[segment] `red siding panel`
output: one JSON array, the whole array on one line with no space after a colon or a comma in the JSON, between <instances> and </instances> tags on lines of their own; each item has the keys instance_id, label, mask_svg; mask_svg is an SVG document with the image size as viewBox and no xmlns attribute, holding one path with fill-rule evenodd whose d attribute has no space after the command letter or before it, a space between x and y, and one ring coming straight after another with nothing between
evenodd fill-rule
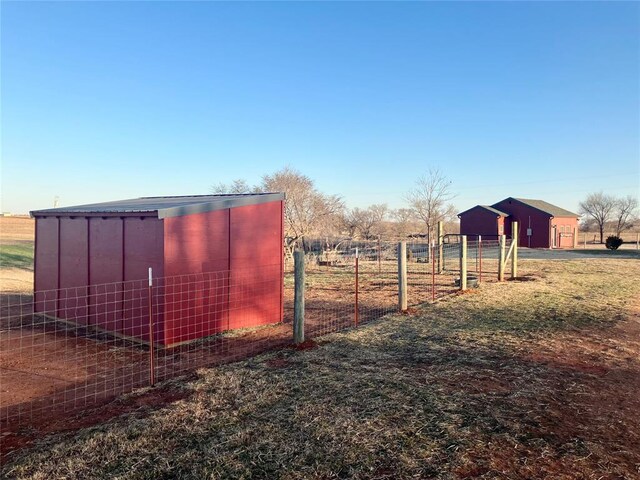
<instances>
[{"instance_id":1,"label":"red siding panel","mask_svg":"<svg viewBox=\"0 0 640 480\"><path fill-rule=\"evenodd\" d=\"M164 218L164 250L165 272L166 276L170 276L227 270L229 266L229 210L220 210L211 212L168 218Z\"/></svg>"},{"instance_id":2,"label":"red siding panel","mask_svg":"<svg viewBox=\"0 0 640 480\"><path fill-rule=\"evenodd\" d=\"M122 304L123 296L122 291L123 269L123 220L117 217L102 218L98 217L88 218L89 224L89 250L90 294L91 298L89 311L91 324L106 330L123 333L122 322Z\"/></svg>"},{"instance_id":3,"label":"red siding panel","mask_svg":"<svg viewBox=\"0 0 640 480\"><path fill-rule=\"evenodd\" d=\"M88 273L89 266L88 261L88 222L86 218L64 218L60 218L59 247L59 283L60 293L58 317L83 325L88 323L87 297Z\"/></svg>"},{"instance_id":4,"label":"red siding panel","mask_svg":"<svg viewBox=\"0 0 640 480\"><path fill-rule=\"evenodd\" d=\"M124 281L123 318L122 328L125 335L142 339L146 341L149 335L148 318L149 305L148 298L148 268L152 267L155 278L164 276L163 265L163 225L160 219L149 217L144 218L134 217L126 217L123 224L124 234ZM154 312L154 323L156 327L154 339L160 341L163 327L162 320L162 311L159 309Z\"/></svg>"},{"instance_id":5,"label":"red siding panel","mask_svg":"<svg viewBox=\"0 0 640 480\"><path fill-rule=\"evenodd\" d=\"M550 248L550 227L549 223L550 215L514 200L507 199L494 205L496 209L506 212L510 214L505 223L505 234L511 237L511 223L518 220L520 233L519 238L519 245L524 247L539 248ZM531 238L527 236L527 228L531 228Z\"/></svg>"},{"instance_id":6,"label":"red siding panel","mask_svg":"<svg viewBox=\"0 0 640 480\"><path fill-rule=\"evenodd\" d=\"M281 231L281 202L271 202L264 204L234 208L231 212L231 256L230 261L231 275L229 328L233 329L281 322L281 303L283 247Z\"/></svg>"},{"instance_id":7,"label":"red siding panel","mask_svg":"<svg viewBox=\"0 0 640 480\"><path fill-rule=\"evenodd\" d=\"M228 321L229 235L229 210L219 210L210 212L176 217L164 218L164 227L165 243L164 250L165 272L167 277L164 293L164 342L169 345L179 343L214 334L227 329Z\"/></svg>"},{"instance_id":8,"label":"red siding panel","mask_svg":"<svg viewBox=\"0 0 640 480\"><path fill-rule=\"evenodd\" d=\"M573 248L574 244L574 235L577 230L577 218L567 217L556 217L551 220L552 228L552 232L555 232L556 238L556 246L559 248ZM555 231L553 228L555 226Z\"/></svg>"},{"instance_id":9,"label":"red siding panel","mask_svg":"<svg viewBox=\"0 0 640 480\"><path fill-rule=\"evenodd\" d=\"M36 218L36 241L35 256L34 289L35 293L34 300L34 311L47 314L53 316L57 315L58 266L58 226L59 222L58 218L52 217L45 217L41 218Z\"/></svg>"},{"instance_id":10,"label":"red siding panel","mask_svg":"<svg viewBox=\"0 0 640 480\"><path fill-rule=\"evenodd\" d=\"M462 235L466 235L474 237L478 235L494 239L499 235L499 217L495 214L485 209L476 207L460 215L460 232Z\"/></svg>"}]
</instances>

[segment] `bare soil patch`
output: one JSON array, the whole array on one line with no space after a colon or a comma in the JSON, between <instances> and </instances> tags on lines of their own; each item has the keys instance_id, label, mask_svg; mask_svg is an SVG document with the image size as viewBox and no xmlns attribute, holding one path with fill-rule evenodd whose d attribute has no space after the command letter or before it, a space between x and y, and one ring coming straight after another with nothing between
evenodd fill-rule
<instances>
[{"instance_id":1,"label":"bare soil patch","mask_svg":"<svg viewBox=\"0 0 640 480\"><path fill-rule=\"evenodd\" d=\"M5 293L31 293L33 290L33 271L24 269L14 268L0 268L0 292Z\"/></svg>"}]
</instances>

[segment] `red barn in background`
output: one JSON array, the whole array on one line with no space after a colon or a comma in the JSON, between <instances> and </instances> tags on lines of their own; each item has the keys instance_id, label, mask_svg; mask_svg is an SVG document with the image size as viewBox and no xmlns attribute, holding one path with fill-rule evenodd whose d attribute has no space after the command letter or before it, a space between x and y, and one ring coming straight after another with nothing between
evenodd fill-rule
<instances>
[{"instance_id":1,"label":"red barn in background","mask_svg":"<svg viewBox=\"0 0 640 480\"><path fill-rule=\"evenodd\" d=\"M459 214L461 234L470 235L488 235L488 232L495 232L501 221L504 221L504 235L511 236L511 225L513 221L517 221L519 225L518 245L533 248L573 248L577 237L578 215L574 213L541 200L528 199L509 197L488 207L484 206L477 206Z\"/></svg>"},{"instance_id":2,"label":"red barn in background","mask_svg":"<svg viewBox=\"0 0 640 480\"><path fill-rule=\"evenodd\" d=\"M510 215L506 213L489 206L483 205L478 205L457 215L460 219L460 233L464 235L474 236L479 235L489 239L494 239L498 236L504 234L505 219Z\"/></svg>"},{"instance_id":3,"label":"red barn in background","mask_svg":"<svg viewBox=\"0 0 640 480\"><path fill-rule=\"evenodd\" d=\"M30 213L36 220L34 292L35 312L79 325L93 326L120 336L147 341L149 334L149 302L146 294L148 269L153 268L154 284L153 320L155 341L167 347L231 329L275 323L282 321L283 303L283 193L262 194L153 197L35 211Z\"/></svg>"}]
</instances>

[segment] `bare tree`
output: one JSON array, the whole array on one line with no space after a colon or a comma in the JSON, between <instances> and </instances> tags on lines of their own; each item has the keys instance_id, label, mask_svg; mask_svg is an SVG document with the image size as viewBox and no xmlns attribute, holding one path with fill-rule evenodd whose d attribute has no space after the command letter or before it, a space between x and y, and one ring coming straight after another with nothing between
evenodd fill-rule
<instances>
[{"instance_id":1,"label":"bare tree","mask_svg":"<svg viewBox=\"0 0 640 480\"><path fill-rule=\"evenodd\" d=\"M451 181L438 169L430 169L427 175L418 178L415 189L410 192L407 196L408 202L416 217L426 225L427 241L430 242L433 236L433 230L437 222L449 217L455 213L455 207L448 203L454 196L451 190Z\"/></svg>"},{"instance_id":2,"label":"bare tree","mask_svg":"<svg viewBox=\"0 0 640 480\"><path fill-rule=\"evenodd\" d=\"M398 238L405 238L412 232L416 222L415 214L413 210L409 208L401 208L393 211L391 215L394 220L392 227L394 232Z\"/></svg>"},{"instance_id":3,"label":"bare tree","mask_svg":"<svg viewBox=\"0 0 640 480\"><path fill-rule=\"evenodd\" d=\"M260 192L260 187L252 187L248 184L246 180L242 179L234 179L231 183L227 184L222 182L215 184L211 187L211 193L216 194L242 194L256 192Z\"/></svg>"},{"instance_id":4,"label":"bare tree","mask_svg":"<svg viewBox=\"0 0 640 480\"><path fill-rule=\"evenodd\" d=\"M339 196L324 194L318 191L310 178L289 167L285 168L271 175L265 175L262 179L262 191L269 192L282 192L286 193L285 210L285 246L290 255L297 244L301 244L306 249L305 238L311 234L318 233L321 228L335 222L335 218L344 208L342 200Z\"/></svg>"},{"instance_id":5,"label":"bare tree","mask_svg":"<svg viewBox=\"0 0 640 480\"><path fill-rule=\"evenodd\" d=\"M385 221L388 215L389 211L387 204L373 204L367 208L367 219L366 228L363 228L362 232L365 239L370 239L382 235L385 229Z\"/></svg>"},{"instance_id":6,"label":"bare tree","mask_svg":"<svg viewBox=\"0 0 640 480\"><path fill-rule=\"evenodd\" d=\"M614 212L616 223L615 227L616 229L616 235L619 237L623 231L633 227L632 223L635 218L635 214L638 208L638 199L630 195L617 199L615 205Z\"/></svg>"},{"instance_id":7,"label":"bare tree","mask_svg":"<svg viewBox=\"0 0 640 480\"><path fill-rule=\"evenodd\" d=\"M604 239L604 232L605 224L610 220L616 206L617 201L613 196L604 194L603 192L589 194L585 200L579 204L579 213L592 218L599 229L600 239L600 243L603 243Z\"/></svg>"},{"instance_id":8,"label":"bare tree","mask_svg":"<svg viewBox=\"0 0 640 480\"><path fill-rule=\"evenodd\" d=\"M355 236L358 229L359 219L359 214L358 209L346 209L341 216L341 227L346 233L349 238L353 238Z\"/></svg>"},{"instance_id":9,"label":"bare tree","mask_svg":"<svg viewBox=\"0 0 640 480\"><path fill-rule=\"evenodd\" d=\"M363 239L369 240L382 233L383 224L388 212L388 208L386 204L374 204L365 209L355 208L347 212L344 217L344 225L352 236L358 231Z\"/></svg>"}]
</instances>

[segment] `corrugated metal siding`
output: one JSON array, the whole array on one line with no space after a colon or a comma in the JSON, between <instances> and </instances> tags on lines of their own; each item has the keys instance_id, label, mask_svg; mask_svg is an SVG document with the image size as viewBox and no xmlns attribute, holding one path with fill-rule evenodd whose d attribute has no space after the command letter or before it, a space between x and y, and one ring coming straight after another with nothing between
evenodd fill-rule
<instances>
[{"instance_id":1,"label":"corrugated metal siding","mask_svg":"<svg viewBox=\"0 0 640 480\"><path fill-rule=\"evenodd\" d=\"M126 335L146 340L149 334L148 321L148 297L146 291L141 288L142 284L141 280L148 278L148 268L152 267L155 278L164 276L163 253L163 226L162 221L156 218L148 218L124 217L124 290L123 309L124 313L123 324L123 331ZM155 310L154 315L154 324L157 325L155 339L160 341L163 324L163 314L162 310Z\"/></svg>"},{"instance_id":2,"label":"corrugated metal siding","mask_svg":"<svg viewBox=\"0 0 640 480\"><path fill-rule=\"evenodd\" d=\"M59 220L55 218L36 219L36 237L34 283L34 310L36 313L43 312L55 312L57 308L57 302L58 274L58 232Z\"/></svg>"},{"instance_id":3,"label":"corrugated metal siding","mask_svg":"<svg viewBox=\"0 0 640 480\"><path fill-rule=\"evenodd\" d=\"M231 247L230 258L231 278L229 328L232 329L281 322L281 303L283 248L281 232L281 214L282 202L272 202L264 204L231 209Z\"/></svg>"},{"instance_id":4,"label":"corrugated metal siding","mask_svg":"<svg viewBox=\"0 0 640 480\"><path fill-rule=\"evenodd\" d=\"M498 234L499 226L498 218L496 214L482 208L474 208L460 214L460 233L463 235L475 236L480 235L495 239Z\"/></svg>"},{"instance_id":5,"label":"corrugated metal siding","mask_svg":"<svg viewBox=\"0 0 640 480\"><path fill-rule=\"evenodd\" d=\"M123 245L123 225L124 221L120 218L96 218L89 218L89 243L90 281L91 303L89 311L91 324L103 329L123 333L122 318L123 314L121 306L123 301L122 286L124 264Z\"/></svg>"},{"instance_id":6,"label":"corrugated metal siding","mask_svg":"<svg viewBox=\"0 0 640 480\"><path fill-rule=\"evenodd\" d=\"M149 267L153 268L155 278L189 275L193 282L191 287L181 278L179 289L169 284L157 285L154 318L157 341L167 345L183 342L229 329L276 323L282 320L283 258L282 234L283 230L282 201L272 202L165 219L150 217L36 217L36 262L35 283L36 309L82 325L89 324L127 336L147 341L149 308L146 282ZM62 290L59 298L42 299L42 290L77 288ZM204 283L202 273L218 272L209 276L212 280Z\"/></svg>"},{"instance_id":7,"label":"corrugated metal siding","mask_svg":"<svg viewBox=\"0 0 640 480\"><path fill-rule=\"evenodd\" d=\"M163 219L165 240L164 252L165 272L168 278L164 293L165 303L168 307L165 312L165 321L164 342L168 345L218 333L228 328L229 230L229 209ZM189 278L172 278L189 274ZM209 273L206 275L196 275L201 273ZM207 272L219 272L213 274Z\"/></svg>"},{"instance_id":8,"label":"corrugated metal siding","mask_svg":"<svg viewBox=\"0 0 640 480\"><path fill-rule=\"evenodd\" d=\"M513 221L518 221L520 231L519 245L524 247L539 248L550 248L550 230L549 215L536 209L516 201L506 199L492 206L500 210L508 212L510 216L505 221L505 235L512 236L511 225ZM531 228L532 233L529 245L529 238L527 235L527 228Z\"/></svg>"},{"instance_id":9,"label":"corrugated metal siding","mask_svg":"<svg viewBox=\"0 0 640 480\"><path fill-rule=\"evenodd\" d=\"M58 309L58 317L65 319L71 319L78 323L83 325L88 323L88 309L87 287L89 283L88 240L88 222L86 218L60 218L59 247L59 288L63 289L60 293Z\"/></svg>"}]
</instances>

